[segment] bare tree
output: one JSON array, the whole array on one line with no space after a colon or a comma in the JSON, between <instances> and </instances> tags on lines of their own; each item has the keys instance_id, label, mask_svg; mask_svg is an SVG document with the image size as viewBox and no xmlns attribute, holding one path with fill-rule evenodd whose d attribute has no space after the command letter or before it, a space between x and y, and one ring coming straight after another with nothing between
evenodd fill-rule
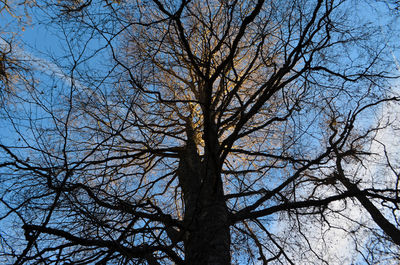
<instances>
[{"instance_id":1,"label":"bare tree","mask_svg":"<svg viewBox=\"0 0 400 265\"><path fill-rule=\"evenodd\" d=\"M378 134L395 123L381 112L399 100L393 85L396 77L390 40L381 38L382 25L376 25L352 13L357 7L354 1L289 1L281 0L261 1L154 1L58 1L37 7L40 15L50 15L48 25L58 42L65 42L56 54L32 65L37 71L12 98L13 104L4 105L1 118L7 131L0 143L1 222L5 223L1 237L3 261L13 264L340 264L340 258L327 253L334 245L332 231L339 231L351 242L354 259L363 259L366 263L397 262L400 243L398 163L390 155Z\"/></svg>"},{"instance_id":2,"label":"bare tree","mask_svg":"<svg viewBox=\"0 0 400 265\"><path fill-rule=\"evenodd\" d=\"M29 67L25 64L25 60L16 55L16 51L18 44L19 31L23 30L29 19L29 16L26 9L21 10L22 8L27 6L31 1L27 0L18 1L0 0L0 14L6 22L0 23L0 105L1 106L7 102L8 96L19 84L24 83L28 77ZM17 5L20 9L16 8Z\"/></svg>"}]
</instances>

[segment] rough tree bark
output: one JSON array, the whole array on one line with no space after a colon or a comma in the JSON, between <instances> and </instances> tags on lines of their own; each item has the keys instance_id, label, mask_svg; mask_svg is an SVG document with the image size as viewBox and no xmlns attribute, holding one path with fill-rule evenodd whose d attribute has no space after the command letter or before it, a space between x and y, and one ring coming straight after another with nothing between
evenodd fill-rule
<instances>
[{"instance_id":1,"label":"rough tree bark","mask_svg":"<svg viewBox=\"0 0 400 265\"><path fill-rule=\"evenodd\" d=\"M224 197L220 173L218 171L216 161L206 160L202 161L197 149L196 138L195 133L189 120L186 128L187 138L187 142L181 153L178 172L179 181L184 195L184 231L180 234L183 238L185 249L185 259L187 264L204 264L217 265L230 264L230 233L229 229L230 225L226 203Z\"/></svg>"}]
</instances>

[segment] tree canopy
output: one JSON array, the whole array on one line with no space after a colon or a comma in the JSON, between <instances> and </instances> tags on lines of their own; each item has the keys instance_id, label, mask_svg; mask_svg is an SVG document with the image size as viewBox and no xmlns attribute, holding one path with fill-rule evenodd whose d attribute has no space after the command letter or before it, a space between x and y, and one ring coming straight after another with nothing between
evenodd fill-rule
<instances>
[{"instance_id":1,"label":"tree canopy","mask_svg":"<svg viewBox=\"0 0 400 265\"><path fill-rule=\"evenodd\" d=\"M33 34L48 33L33 46L28 37L19 47L2 35L0 46L5 59L0 60L1 107L0 114L0 262L7 264L349 264L398 264L400 242L400 173L397 147L399 122L395 113L399 108L397 55L398 35L388 8L379 1L313 0L219 0L79 1L75 0L41 1L23 2L32 19ZM374 17L373 11L379 10L388 17ZM11 70L17 78L9 79Z\"/></svg>"}]
</instances>

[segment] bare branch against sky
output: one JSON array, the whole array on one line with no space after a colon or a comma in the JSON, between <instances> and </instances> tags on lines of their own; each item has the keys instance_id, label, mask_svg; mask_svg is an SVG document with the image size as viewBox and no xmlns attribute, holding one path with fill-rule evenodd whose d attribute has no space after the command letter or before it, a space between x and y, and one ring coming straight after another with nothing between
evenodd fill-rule
<instances>
[{"instance_id":1,"label":"bare branch against sky","mask_svg":"<svg viewBox=\"0 0 400 265\"><path fill-rule=\"evenodd\" d=\"M399 122L396 113L399 108L397 57L399 41L397 1L317 0L206 0L94 1L90 0L20 1L0 0L0 54L0 264L27 264L189 264L398 264L400 257L400 162L398 158Z\"/></svg>"}]
</instances>

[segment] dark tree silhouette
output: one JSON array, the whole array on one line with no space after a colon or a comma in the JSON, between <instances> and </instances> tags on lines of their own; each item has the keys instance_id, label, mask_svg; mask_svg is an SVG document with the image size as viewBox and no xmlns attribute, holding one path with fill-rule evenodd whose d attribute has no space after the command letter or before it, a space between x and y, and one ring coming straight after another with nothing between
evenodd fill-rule
<instances>
[{"instance_id":1,"label":"dark tree silhouette","mask_svg":"<svg viewBox=\"0 0 400 265\"><path fill-rule=\"evenodd\" d=\"M338 234L350 242L348 251L354 259L373 264L378 262L395 263L400 245L398 161L385 138L399 124L385 111L394 109L399 99L395 90L396 70L392 55L394 49L389 38L381 38L384 27L359 15L363 2L334 0L174 1L65 1L37 3L31 12L53 33L54 51L52 56L30 57L32 67L30 77L16 84L1 112L2 129L0 145L1 261L8 264L342 264L342 253L332 253Z\"/></svg>"}]
</instances>

